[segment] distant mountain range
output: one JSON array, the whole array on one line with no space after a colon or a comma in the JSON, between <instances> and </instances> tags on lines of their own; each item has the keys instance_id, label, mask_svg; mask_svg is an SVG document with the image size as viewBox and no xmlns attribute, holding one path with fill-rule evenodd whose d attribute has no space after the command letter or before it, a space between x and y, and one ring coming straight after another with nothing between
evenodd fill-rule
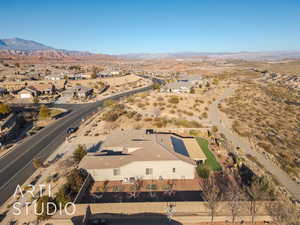
<instances>
[{"instance_id":1,"label":"distant mountain range","mask_svg":"<svg viewBox=\"0 0 300 225\"><path fill-rule=\"evenodd\" d=\"M97 55L84 51L73 51L60 49L56 49L52 47L48 46L45 45L35 41L20 39L22 38L13 38L11 39L0 39L0 55L19 56L31 56L48 57L52 58L53 57L57 58L64 57L75 57L88 56Z\"/></svg>"},{"instance_id":2,"label":"distant mountain range","mask_svg":"<svg viewBox=\"0 0 300 225\"><path fill-rule=\"evenodd\" d=\"M34 41L21 39L22 38L14 38L10 39L0 39L0 50L14 50L27 51L46 50L52 50L55 48L50 47Z\"/></svg>"},{"instance_id":3,"label":"distant mountain range","mask_svg":"<svg viewBox=\"0 0 300 225\"><path fill-rule=\"evenodd\" d=\"M34 56L46 58L52 58L75 57L85 57L89 56L94 57L122 58L129 59L158 59L171 58L180 59L201 58L224 59L232 59L251 60L255 60L259 61L264 60L272 60L293 59L300 58L300 51L273 51L251 52L222 52L218 53L196 52L189 52L167 53L147 53L129 54L114 56L102 54L94 54L89 52L83 51L74 51L52 48L54 47L47 46L38 42L29 40L25 40L20 38L14 38L10 39L0 39L0 56Z\"/></svg>"},{"instance_id":4,"label":"distant mountain range","mask_svg":"<svg viewBox=\"0 0 300 225\"><path fill-rule=\"evenodd\" d=\"M119 56L131 59L161 59L165 58L188 59L196 58L227 59L233 59L261 61L270 60L296 59L300 59L300 51L264 51L260 52L221 52L217 53L199 52L188 52L166 53L142 53L121 55Z\"/></svg>"}]
</instances>

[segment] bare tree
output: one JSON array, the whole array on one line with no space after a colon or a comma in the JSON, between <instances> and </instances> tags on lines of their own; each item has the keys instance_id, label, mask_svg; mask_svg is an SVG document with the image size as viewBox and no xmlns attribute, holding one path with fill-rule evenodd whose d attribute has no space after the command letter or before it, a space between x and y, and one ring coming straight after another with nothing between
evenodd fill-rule
<instances>
[{"instance_id":1,"label":"bare tree","mask_svg":"<svg viewBox=\"0 0 300 225\"><path fill-rule=\"evenodd\" d=\"M257 215L258 209L257 201L260 200L262 200L265 196L269 195L270 191L269 188L269 184L266 178L264 177L255 177L251 183L251 185L250 186L246 186L246 191L249 197L249 211L252 219L251 219L253 224L254 223L256 215Z\"/></svg>"},{"instance_id":2,"label":"bare tree","mask_svg":"<svg viewBox=\"0 0 300 225\"><path fill-rule=\"evenodd\" d=\"M200 184L202 191L202 196L205 201L206 201L206 205L210 212L211 220L212 223L214 221L214 217L216 213L216 211L220 201L222 200L223 193L222 191L217 184L215 175L213 174L206 179L201 179Z\"/></svg>"},{"instance_id":3,"label":"bare tree","mask_svg":"<svg viewBox=\"0 0 300 225\"><path fill-rule=\"evenodd\" d=\"M130 192L128 193L129 197L130 198L134 198L134 199L138 197L140 193L140 191L143 186L143 181L139 179L137 179L130 188Z\"/></svg>"},{"instance_id":4,"label":"bare tree","mask_svg":"<svg viewBox=\"0 0 300 225\"><path fill-rule=\"evenodd\" d=\"M169 180L167 181L166 190L164 191L164 195L165 194L170 197L175 195L176 192L174 188L175 186L175 181L173 180Z\"/></svg>"},{"instance_id":5,"label":"bare tree","mask_svg":"<svg viewBox=\"0 0 300 225\"><path fill-rule=\"evenodd\" d=\"M297 210L296 206L291 203L290 201L280 194L276 195L278 196L276 200L274 201L269 202L266 206L267 209L270 216L271 216L274 223L282 225L299 225L300 223L300 211L298 210Z\"/></svg>"},{"instance_id":6,"label":"bare tree","mask_svg":"<svg viewBox=\"0 0 300 225\"><path fill-rule=\"evenodd\" d=\"M229 186L226 192L226 200L228 200L228 203L230 210L232 218L232 223L235 223L237 217L241 210L241 206L240 202L244 197L244 193L241 187L242 183L241 178L237 170L233 169L235 170L230 171L230 174L228 178L228 186Z\"/></svg>"}]
</instances>

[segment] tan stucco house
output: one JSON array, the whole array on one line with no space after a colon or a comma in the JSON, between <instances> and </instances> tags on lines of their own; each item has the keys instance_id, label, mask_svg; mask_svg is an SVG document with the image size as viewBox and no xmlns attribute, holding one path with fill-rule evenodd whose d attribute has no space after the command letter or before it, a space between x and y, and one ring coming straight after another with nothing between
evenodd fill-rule
<instances>
[{"instance_id":1,"label":"tan stucco house","mask_svg":"<svg viewBox=\"0 0 300 225\"><path fill-rule=\"evenodd\" d=\"M190 158L183 140L178 137L171 134L148 133L144 130L120 130L114 132L109 136L105 140L101 147L101 151L96 153L89 153L81 160L79 167L87 170L91 175L95 181L114 181L133 182L138 179L145 180L178 179L195 179L195 168L197 163L194 159ZM205 156L201 160L205 161Z\"/></svg>"}]
</instances>

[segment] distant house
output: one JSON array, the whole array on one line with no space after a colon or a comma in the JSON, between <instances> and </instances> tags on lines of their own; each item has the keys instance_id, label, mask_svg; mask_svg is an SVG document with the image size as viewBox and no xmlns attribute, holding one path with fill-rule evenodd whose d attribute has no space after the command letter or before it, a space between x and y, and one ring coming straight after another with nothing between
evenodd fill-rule
<instances>
[{"instance_id":1,"label":"distant house","mask_svg":"<svg viewBox=\"0 0 300 225\"><path fill-rule=\"evenodd\" d=\"M79 80L88 79L92 76L89 74L77 73L79 74L74 74L68 75L68 79L73 80Z\"/></svg>"},{"instance_id":2,"label":"distant house","mask_svg":"<svg viewBox=\"0 0 300 225\"><path fill-rule=\"evenodd\" d=\"M49 80L56 81L60 80L64 80L64 75L59 75L55 74L57 75L47 75L45 78Z\"/></svg>"},{"instance_id":3,"label":"distant house","mask_svg":"<svg viewBox=\"0 0 300 225\"><path fill-rule=\"evenodd\" d=\"M23 99L28 99L32 98L36 96L38 96L38 94L36 90L30 88L26 88L18 92L20 98Z\"/></svg>"},{"instance_id":4,"label":"distant house","mask_svg":"<svg viewBox=\"0 0 300 225\"><path fill-rule=\"evenodd\" d=\"M55 86L51 83L42 83L38 84L35 84L28 87L29 88L30 88L37 91L38 93L38 95L51 95L55 93Z\"/></svg>"},{"instance_id":5,"label":"distant house","mask_svg":"<svg viewBox=\"0 0 300 225\"><path fill-rule=\"evenodd\" d=\"M184 75L182 75L177 78L177 82L188 82L194 84L192 85L196 85L203 84L204 83L204 79L202 77L198 76Z\"/></svg>"},{"instance_id":6,"label":"distant house","mask_svg":"<svg viewBox=\"0 0 300 225\"><path fill-rule=\"evenodd\" d=\"M110 74L115 75L119 75L120 73L120 71L111 71Z\"/></svg>"},{"instance_id":7,"label":"distant house","mask_svg":"<svg viewBox=\"0 0 300 225\"><path fill-rule=\"evenodd\" d=\"M191 88L194 86L191 82L171 82L173 83L169 83L162 88L161 91L161 92L178 93L190 93Z\"/></svg>"},{"instance_id":8,"label":"distant house","mask_svg":"<svg viewBox=\"0 0 300 225\"><path fill-rule=\"evenodd\" d=\"M89 153L80 162L79 167L87 170L91 175L95 181L117 181L132 182L138 179L143 180L183 179L195 179L195 168L198 162L204 162L206 158L198 144L190 151L189 146L193 145L190 141L186 147L184 140L171 134L160 134L153 132L147 132L144 130L123 130L116 131L106 138L104 142L101 146L101 152ZM198 157L196 160L190 157L189 152L191 152ZM199 154L195 153L199 150Z\"/></svg>"},{"instance_id":9,"label":"distant house","mask_svg":"<svg viewBox=\"0 0 300 225\"><path fill-rule=\"evenodd\" d=\"M98 72L97 77L104 78L110 78L114 76L115 75L113 75L109 73L99 73Z\"/></svg>"},{"instance_id":10,"label":"distant house","mask_svg":"<svg viewBox=\"0 0 300 225\"><path fill-rule=\"evenodd\" d=\"M76 85L73 89L75 93L75 95L81 98L86 97L84 98L91 96L93 93L93 89L91 88L86 87L77 85L77 87Z\"/></svg>"},{"instance_id":11,"label":"distant house","mask_svg":"<svg viewBox=\"0 0 300 225\"><path fill-rule=\"evenodd\" d=\"M50 83L48 84L42 84L44 83L40 84L31 85L22 90L18 92L20 98L31 98L42 95L51 95L55 93L55 87L54 85Z\"/></svg>"},{"instance_id":12,"label":"distant house","mask_svg":"<svg viewBox=\"0 0 300 225\"><path fill-rule=\"evenodd\" d=\"M82 98L86 98L92 95L93 93L93 89L91 88L86 87L78 85L76 85L76 86L66 90L62 92L62 96L69 99L76 97Z\"/></svg>"}]
</instances>

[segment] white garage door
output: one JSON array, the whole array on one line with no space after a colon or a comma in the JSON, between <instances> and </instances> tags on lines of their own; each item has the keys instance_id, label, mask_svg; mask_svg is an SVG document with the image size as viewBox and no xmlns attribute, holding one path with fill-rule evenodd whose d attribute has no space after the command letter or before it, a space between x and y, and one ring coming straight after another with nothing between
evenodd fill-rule
<instances>
[{"instance_id":1,"label":"white garage door","mask_svg":"<svg viewBox=\"0 0 300 225\"><path fill-rule=\"evenodd\" d=\"M32 97L31 94L27 94L23 93L25 94L21 94L21 98L31 98Z\"/></svg>"}]
</instances>

